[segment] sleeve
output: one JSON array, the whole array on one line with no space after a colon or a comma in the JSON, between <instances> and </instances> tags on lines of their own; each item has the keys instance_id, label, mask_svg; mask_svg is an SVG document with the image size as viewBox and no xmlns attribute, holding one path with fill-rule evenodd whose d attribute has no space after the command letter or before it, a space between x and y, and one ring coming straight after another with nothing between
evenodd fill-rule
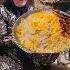
<instances>
[{"instance_id":1,"label":"sleeve","mask_svg":"<svg viewBox=\"0 0 70 70\"><path fill-rule=\"evenodd\" d=\"M7 27L7 35L11 35L12 31L12 28L14 24L16 19L15 15L14 15L5 8L7 7L2 7L1 12L3 18L6 23Z\"/></svg>"},{"instance_id":2,"label":"sleeve","mask_svg":"<svg viewBox=\"0 0 70 70\"><path fill-rule=\"evenodd\" d=\"M1 16L1 13L0 16L0 47L3 43L3 36L7 34L6 24L5 23Z\"/></svg>"},{"instance_id":3,"label":"sleeve","mask_svg":"<svg viewBox=\"0 0 70 70\"><path fill-rule=\"evenodd\" d=\"M0 6L0 35L5 35L7 32L6 24L4 20L2 14L3 8L4 7Z\"/></svg>"},{"instance_id":4,"label":"sleeve","mask_svg":"<svg viewBox=\"0 0 70 70\"><path fill-rule=\"evenodd\" d=\"M8 17L7 22L8 20L8 25L11 26L13 26L15 22L16 18L16 16L12 13L10 12L5 8L7 14L6 14Z\"/></svg>"},{"instance_id":5,"label":"sleeve","mask_svg":"<svg viewBox=\"0 0 70 70\"><path fill-rule=\"evenodd\" d=\"M14 15L11 13L6 9L7 14L8 18L7 30L8 30L7 34L10 35L12 35L12 27L14 26L16 18L15 15Z\"/></svg>"},{"instance_id":6,"label":"sleeve","mask_svg":"<svg viewBox=\"0 0 70 70\"><path fill-rule=\"evenodd\" d=\"M11 33L11 30L12 32L11 28L13 25L15 21L14 16L13 18L13 14L12 16L9 12L8 13L4 6L0 6L0 47L3 43L3 40L5 36L9 36L7 35ZM10 30L10 33L9 32Z\"/></svg>"}]
</instances>

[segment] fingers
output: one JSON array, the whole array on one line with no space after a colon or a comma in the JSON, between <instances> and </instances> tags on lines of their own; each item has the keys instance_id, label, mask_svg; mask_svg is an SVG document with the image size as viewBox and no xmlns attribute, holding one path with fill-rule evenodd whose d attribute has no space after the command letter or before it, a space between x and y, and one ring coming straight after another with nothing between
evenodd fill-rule
<instances>
[{"instance_id":1,"label":"fingers","mask_svg":"<svg viewBox=\"0 0 70 70\"><path fill-rule=\"evenodd\" d=\"M10 36L5 36L3 40L3 42L8 43L10 43L12 41L12 37Z\"/></svg>"}]
</instances>

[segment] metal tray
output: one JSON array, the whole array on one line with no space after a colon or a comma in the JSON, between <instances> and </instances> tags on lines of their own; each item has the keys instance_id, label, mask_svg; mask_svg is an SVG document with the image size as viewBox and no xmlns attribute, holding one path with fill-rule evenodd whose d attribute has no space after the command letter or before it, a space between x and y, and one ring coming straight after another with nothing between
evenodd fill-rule
<instances>
[{"instance_id":1,"label":"metal tray","mask_svg":"<svg viewBox=\"0 0 70 70\"><path fill-rule=\"evenodd\" d=\"M25 19L28 15L33 13L36 12L41 11L45 11L43 10L47 11L50 10L48 11L52 11L52 10L58 14L59 14L60 17L64 19L65 18L70 18L70 15L64 12L58 10L52 9L42 9L44 10L40 9L42 10L36 9L33 11L29 11L21 16L21 17L18 18L13 28L13 32L12 30L13 34L12 32L13 36L13 41L23 50L29 53L34 53L29 50L25 48L22 48L18 40L17 41L17 37L15 35L16 26L18 25L21 20L21 18L24 18Z\"/></svg>"}]
</instances>

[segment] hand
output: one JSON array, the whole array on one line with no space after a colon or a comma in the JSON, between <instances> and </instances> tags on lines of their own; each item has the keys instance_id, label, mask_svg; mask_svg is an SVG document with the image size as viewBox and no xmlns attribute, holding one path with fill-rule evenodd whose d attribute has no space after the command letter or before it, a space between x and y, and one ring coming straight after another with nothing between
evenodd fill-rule
<instances>
[{"instance_id":1,"label":"hand","mask_svg":"<svg viewBox=\"0 0 70 70\"><path fill-rule=\"evenodd\" d=\"M5 36L3 40L5 43L10 43L12 40L12 36Z\"/></svg>"}]
</instances>

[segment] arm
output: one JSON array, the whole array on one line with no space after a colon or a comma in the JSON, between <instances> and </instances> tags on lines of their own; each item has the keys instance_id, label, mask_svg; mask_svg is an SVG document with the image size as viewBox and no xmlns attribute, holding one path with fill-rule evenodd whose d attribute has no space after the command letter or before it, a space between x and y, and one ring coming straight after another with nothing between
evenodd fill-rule
<instances>
[{"instance_id":1,"label":"arm","mask_svg":"<svg viewBox=\"0 0 70 70\"><path fill-rule=\"evenodd\" d=\"M11 35L12 31L12 28L14 24L16 19L15 15L14 15L8 11L5 7L2 7L1 12L3 18L6 23L7 27L7 35Z\"/></svg>"},{"instance_id":2,"label":"arm","mask_svg":"<svg viewBox=\"0 0 70 70\"><path fill-rule=\"evenodd\" d=\"M1 13L0 16L0 47L3 43L3 38L5 34L6 36L7 32L6 25L4 21L1 16Z\"/></svg>"},{"instance_id":3,"label":"arm","mask_svg":"<svg viewBox=\"0 0 70 70\"><path fill-rule=\"evenodd\" d=\"M4 21L6 25L7 33L6 31L4 31L8 34L4 35L4 40L2 41L6 42L12 39L12 28L15 22L16 17L11 13L3 6L0 8L0 12L2 16L2 18Z\"/></svg>"}]
</instances>

